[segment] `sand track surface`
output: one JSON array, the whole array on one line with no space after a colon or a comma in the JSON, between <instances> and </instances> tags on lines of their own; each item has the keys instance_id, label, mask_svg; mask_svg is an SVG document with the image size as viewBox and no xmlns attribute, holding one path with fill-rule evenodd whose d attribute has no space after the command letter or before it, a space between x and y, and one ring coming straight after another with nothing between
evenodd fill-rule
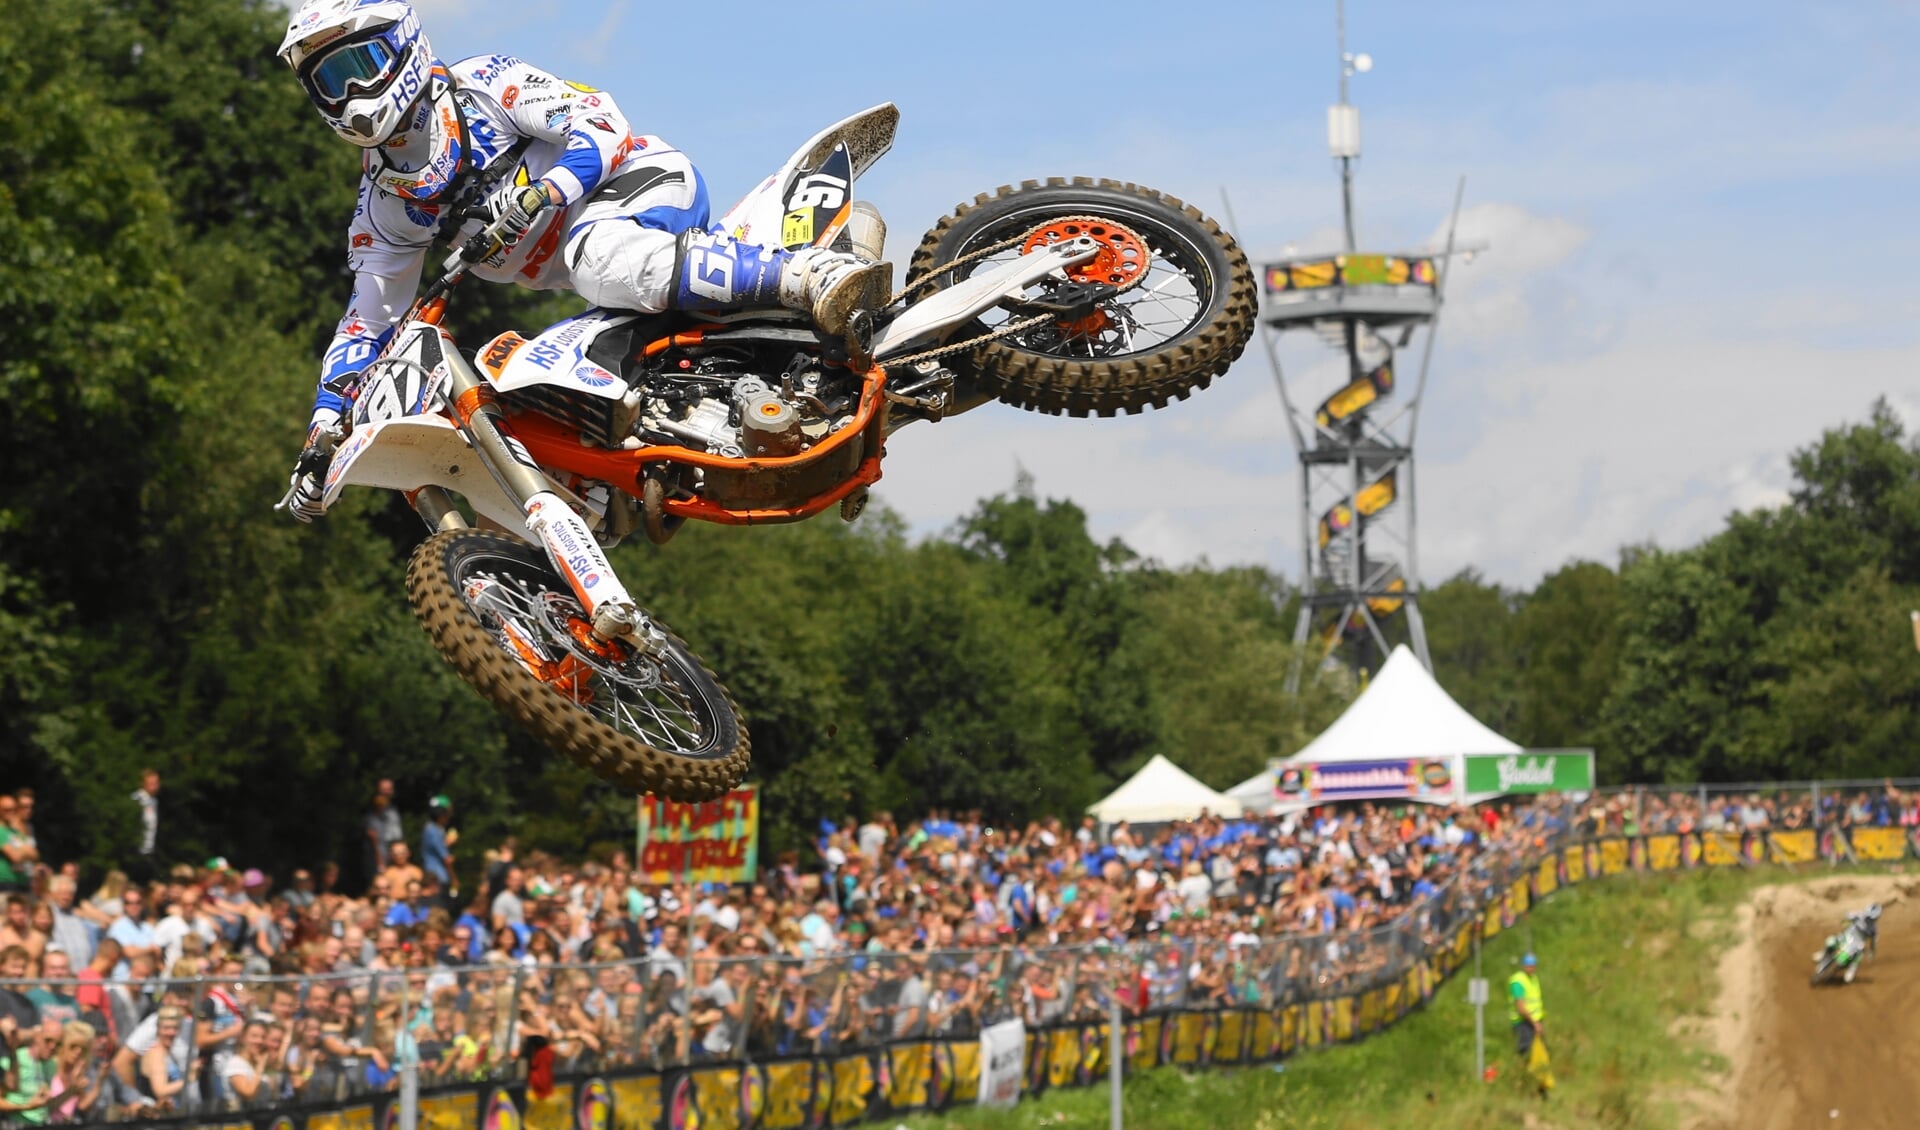
<instances>
[{"instance_id":1,"label":"sand track surface","mask_svg":"<svg viewBox=\"0 0 1920 1130\"><path fill-rule=\"evenodd\" d=\"M1902 876L1848 876L1763 887L1741 911L1742 940L1722 958L1719 1012L1709 1023L1711 1040L1730 1063L1721 1090L1697 1103L1696 1130L1802 1130L1809 1127L1920 1128L1920 881ZM1864 964L1852 985L1809 986L1813 955L1844 922L1844 914L1877 899L1884 907L1877 958Z\"/></svg>"}]
</instances>

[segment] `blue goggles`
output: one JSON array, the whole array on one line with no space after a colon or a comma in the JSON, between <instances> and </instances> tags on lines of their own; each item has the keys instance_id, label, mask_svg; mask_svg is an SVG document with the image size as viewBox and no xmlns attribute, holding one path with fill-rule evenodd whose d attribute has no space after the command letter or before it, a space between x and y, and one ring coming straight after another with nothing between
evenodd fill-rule
<instances>
[{"instance_id":1,"label":"blue goggles","mask_svg":"<svg viewBox=\"0 0 1920 1130\"><path fill-rule=\"evenodd\" d=\"M396 49L384 32L368 39L340 44L309 65L305 73L306 84L317 102L338 109L357 93L378 93L396 76L405 57L405 51Z\"/></svg>"}]
</instances>

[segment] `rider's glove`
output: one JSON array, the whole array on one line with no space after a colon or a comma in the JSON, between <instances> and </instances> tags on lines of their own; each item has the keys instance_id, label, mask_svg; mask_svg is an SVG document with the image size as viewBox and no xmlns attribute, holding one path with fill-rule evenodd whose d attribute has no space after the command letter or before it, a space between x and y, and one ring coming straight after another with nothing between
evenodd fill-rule
<instances>
[{"instance_id":1,"label":"rider's glove","mask_svg":"<svg viewBox=\"0 0 1920 1130\"><path fill-rule=\"evenodd\" d=\"M510 250L525 236L545 210L555 204L545 181L538 181L515 191L508 202L497 234L503 246Z\"/></svg>"},{"instance_id":2,"label":"rider's glove","mask_svg":"<svg viewBox=\"0 0 1920 1130\"><path fill-rule=\"evenodd\" d=\"M345 433L335 421L316 418L290 477L290 489L282 504L295 519L303 523L310 523L325 514L324 477L333 453Z\"/></svg>"}]
</instances>

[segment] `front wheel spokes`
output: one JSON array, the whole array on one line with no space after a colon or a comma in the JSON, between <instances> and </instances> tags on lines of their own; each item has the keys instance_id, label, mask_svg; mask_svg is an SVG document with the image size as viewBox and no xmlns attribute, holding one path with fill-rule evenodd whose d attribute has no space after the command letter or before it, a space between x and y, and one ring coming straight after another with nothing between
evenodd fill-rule
<instances>
[{"instance_id":1,"label":"front wheel spokes","mask_svg":"<svg viewBox=\"0 0 1920 1130\"><path fill-rule=\"evenodd\" d=\"M650 744L660 748L698 749L706 745L697 718L684 701L672 693L672 688L663 684L658 695L640 696L636 702L652 722L651 727L636 716L623 696L613 696L611 710L600 711L617 726L624 726ZM658 696L674 700L672 713L691 724L692 728L678 724L655 703Z\"/></svg>"},{"instance_id":2,"label":"front wheel spokes","mask_svg":"<svg viewBox=\"0 0 1920 1130\"><path fill-rule=\"evenodd\" d=\"M569 594L535 589L519 577L488 573L476 575L467 587L469 603L484 622L490 621L497 639L531 674L577 705L656 748L700 753L710 744L696 703L667 662L646 657L619 641L597 641L577 601Z\"/></svg>"},{"instance_id":3,"label":"front wheel spokes","mask_svg":"<svg viewBox=\"0 0 1920 1130\"><path fill-rule=\"evenodd\" d=\"M705 748L709 742L694 705L662 662L642 656L620 643L613 645L629 652L631 657L619 662L587 660L588 669L594 674L592 700L579 703L618 729L623 729L655 748L696 752Z\"/></svg>"}]
</instances>

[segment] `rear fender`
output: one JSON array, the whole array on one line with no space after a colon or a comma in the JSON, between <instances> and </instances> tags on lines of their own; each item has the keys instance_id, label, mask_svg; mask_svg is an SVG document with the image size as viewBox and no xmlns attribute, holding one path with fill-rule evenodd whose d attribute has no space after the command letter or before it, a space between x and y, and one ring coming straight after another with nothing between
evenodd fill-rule
<instances>
[{"instance_id":1,"label":"rear fender","mask_svg":"<svg viewBox=\"0 0 1920 1130\"><path fill-rule=\"evenodd\" d=\"M892 147L899 119L898 107L889 102L864 110L826 128L802 145L777 172L765 179L719 219L714 229L728 232L741 241L771 246L783 243L783 222L788 212L786 205L796 178L805 170L822 168L838 144L846 146L851 168L850 180L857 180ZM851 197L851 185L847 185L848 201Z\"/></svg>"}]
</instances>

